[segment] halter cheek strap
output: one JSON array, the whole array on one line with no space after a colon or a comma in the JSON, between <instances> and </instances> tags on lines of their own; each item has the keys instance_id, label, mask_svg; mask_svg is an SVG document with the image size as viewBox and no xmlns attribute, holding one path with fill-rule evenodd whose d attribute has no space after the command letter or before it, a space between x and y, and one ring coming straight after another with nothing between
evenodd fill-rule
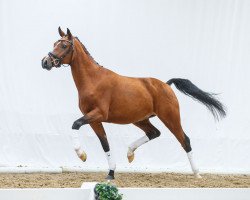
<instances>
[{"instance_id":1,"label":"halter cheek strap","mask_svg":"<svg viewBox=\"0 0 250 200\"><path fill-rule=\"evenodd\" d=\"M74 43L68 40L57 40L60 41L64 41L69 43L70 45L70 46L67 51L65 51L61 57L59 57L53 53L51 52L48 53L48 54L52 61L52 64L56 67L60 67L61 65L65 66L62 63L62 61L70 52L72 48L72 56L73 58L74 44ZM71 59L72 61L72 58Z\"/></svg>"}]
</instances>

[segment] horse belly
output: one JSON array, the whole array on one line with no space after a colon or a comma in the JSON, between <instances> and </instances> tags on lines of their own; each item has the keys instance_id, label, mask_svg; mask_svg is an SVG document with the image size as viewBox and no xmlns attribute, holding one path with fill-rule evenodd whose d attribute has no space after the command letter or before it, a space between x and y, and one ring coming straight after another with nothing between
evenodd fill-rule
<instances>
[{"instance_id":1,"label":"horse belly","mask_svg":"<svg viewBox=\"0 0 250 200\"><path fill-rule=\"evenodd\" d=\"M121 94L117 94L113 96L113 100L109 108L109 113L107 122L114 123L123 124L127 124L137 122L147 118L152 115L154 114L153 109L153 101L152 97L147 90L144 89L136 90L134 88L131 90L127 90L130 88L126 88L128 89Z\"/></svg>"}]
</instances>

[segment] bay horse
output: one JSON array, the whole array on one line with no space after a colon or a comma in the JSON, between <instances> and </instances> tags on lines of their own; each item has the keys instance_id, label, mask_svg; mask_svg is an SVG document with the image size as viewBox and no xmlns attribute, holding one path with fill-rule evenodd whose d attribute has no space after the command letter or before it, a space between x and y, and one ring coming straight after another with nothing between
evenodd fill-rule
<instances>
[{"instance_id":1,"label":"bay horse","mask_svg":"<svg viewBox=\"0 0 250 200\"><path fill-rule=\"evenodd\" d=\"M114 179L114 174L116 166L113 156L110 151L108 140L102 122L121 124L133 124L146 133L144 136L129 145L127 155L129 163L133 161L135 150L142 145L160 136L160 132L156 127L152 125L149 119L151 117L157 116L174 135L187 154L193 172L196 178L201 178L198 168L195 164L193 157L190 140L183 130L181 124L179 105L177 98L170 86L173 83L178 90L205 105L212 113L216 119L226 116L226 112L222 103L215 98L213 94L205 92L198 88L190 81L186 79L176 78L171 79L166 83L154 78L136 78L123 76L103 67L97 63L77 37L74 37L68 28L66 35L59 26L58 30L61 39L54 43L54 50L42 59L42 67L50 71L53 66L57 68L64 64L70 65L74 81L78 91L79 101L79 107L83 115L73 123L72 129L79 130L82 125L89 124L96 134L99 139L107 158L109 169L107 179ZM84 161L86 160L86 154L77 147L76 151L79 157Z\"/></svg>"}]
</instances>

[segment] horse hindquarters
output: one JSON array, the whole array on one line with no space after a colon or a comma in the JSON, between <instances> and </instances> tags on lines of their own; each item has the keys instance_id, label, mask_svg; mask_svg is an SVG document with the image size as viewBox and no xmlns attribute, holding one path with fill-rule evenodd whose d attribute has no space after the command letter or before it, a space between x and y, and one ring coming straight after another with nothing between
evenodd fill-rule
<instances>
[{"instance_id":1,"label":"horse hindquarters","mask_svg":"<svg viewBox=\"0 0 250 200\"><path fill-rule=\"evenodd\" d=\"M181 123L180 117L179 104L177 99L172 89L167 85L166 86L165 92L163 95L159 95L159 97L157 101L157 108L156 113L159 118L164 124L174 135L181 145L186 152L193 172L196 177L200 179L199 171L194 162L193 157L191 145L189 137L186 135L182 128Z\"/></svg>"}]
</instances>

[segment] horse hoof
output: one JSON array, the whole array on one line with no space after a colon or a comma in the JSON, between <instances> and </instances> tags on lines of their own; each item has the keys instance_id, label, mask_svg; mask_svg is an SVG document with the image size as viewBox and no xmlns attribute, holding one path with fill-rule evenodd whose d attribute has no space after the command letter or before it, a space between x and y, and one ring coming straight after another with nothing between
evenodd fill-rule
<instances>
[{"instance_id":1,"label":"horse hoof","mask_svg":"<svg viewBox=\"0 0 250 200\"><path fill-rule=\"evenodd\" d=\"M130 164L134 159L134 154L133 154L129 156L128 155L128 160Z\"/></svg>"},{"instance_id":2,"label":"horse hoof","mask_svg":"<svg viewBox=\"0 0 250 200\"><path fill-rule=\"evenodd\" d=\"M127 157L130 164L134 159L134 152L130 149L129 148L127 155Z\"/></svg>"},{"instance_id":3,"label":"horse hoof","mask_svg":"<svg viewBox=\"0 0 250 200\"><path fill-rule=\"evenodd\" d=\"M81 152L83 153L78 157L84 162L87 160L87 154L85 152Z\"/></svg>"},{"instance_id":4,"label":"horse hoof","mask_svg":"<svg viewBox=\"0 0 250 200\"><path fill-rule=\"evenodd\" d=\"M115 176L110 175L107 175L106 180L109 181L116 179L113 177Z\"/></svg>"},{"instance_id":5,"label":"horse hoof","mask_svg":"<svg viewBox=\"0 0 250 200\"><path fill-rule=\"evenodd\" d=\"M203 177L199 175L201 174L198 173L194 175L196 177L194 178L200 179Z\"/></svg>"}]
</instances>

